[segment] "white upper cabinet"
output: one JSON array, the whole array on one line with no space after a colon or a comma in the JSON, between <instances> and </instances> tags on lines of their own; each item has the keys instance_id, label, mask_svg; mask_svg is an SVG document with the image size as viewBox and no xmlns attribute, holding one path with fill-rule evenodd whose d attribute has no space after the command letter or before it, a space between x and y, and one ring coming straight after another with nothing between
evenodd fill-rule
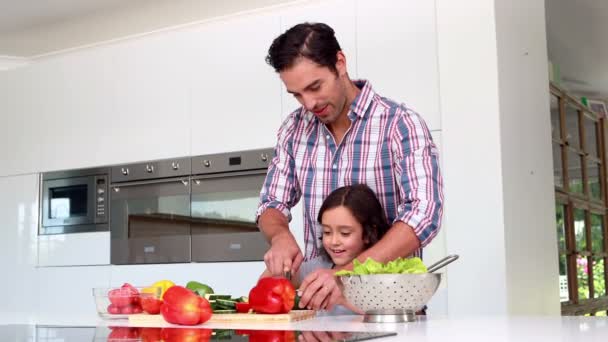
<instances>
[{"instance_id":1,"label":"white upper cabinet","mask_svg":"<svg viewBox=\"0 0 608 342\"><path fill-rule=\"evenodd\" d=\"M374 90L382 96L390 98L397 102L405 104L422 115L431 130L441 129L439 106L438 79L435 19L435 6L433 1L423 0L389 0L367 1L357 0L357 61L359 76L371 81Z\"/></svg>"},{"instance_id":2,"label":"white upper cabinet","mask_svg":"<svg viewBox=\"0 0 608 342\"><path fill-rule=\"evenodd\" d=\"M111 57L107 49L95 48L47 58L31 65L27 73L26 81L30 87L31 103L34 119L31 123L32 130L23 133L38 144L38 167L35 171L85 167L98 164L99 158L107 160L108 146L104 146L106 125L109 116L113 111L113 100L111 92L115 76L111 74Z\"/></svg>"},{"instance_id":3,"label":"white upper cabinet","mask_svg":"<svg viewBox=\"0 0 608 342\"><path fill-rule=\"evenodd\" d=\"M189 117L187 105L187 86L185 68L183 64L184 47L178 33L151 35L146 37L50 57L33 64L28 68L24 79L33 103L27 104L24 113L32 116L28 130L23 132L34 146L37 163L36 171L43 171L85 167L148 159L188 155L190 150Z\"/></svg>"},{"instance_id":4,"label":"white upper cabinet","mask_svg":"<svg viewBox=\"0 0 608 342\"><path fill-rule=\"evenodd\" d=\"M37 123L38 117L32 105L38 100L31 97L31 91L32 85L27 80L29 72L28 68L0 72L0 176L19 174L30 172L37 169L39 162L38 158L40 147L39 139L40 135Z\"/></svg>"},{"instance_id":5,"label":"white upper cabinet","mask_svg":"<svg viewBox=\"0 0 608 342\"><path fill-rule=\"evenodd\" d=\"M276 135L280 122L281 103L280 92L280 80L271 67L265 63L266 50L280 29L278 16L270 14L258 14L254 16L245 16L211 22L192 28L187 39L191 49L190 69L191 89L192 154L197 155L274 146L276 142Z\"/></svg>"},{"instance_id":6,"label":"white upper cabinet","mask_svg":"<svg viewBox=\"0 0 608 342\"><path fill-rule=\"evenodd\" d=\"M351 0L332 0L328 1L318 2L286 8L280 12L281 20L281 33L297 24L305 22L318 22L327 24L335 30L336 37L346 57L347 63L347 69L352 80L359 76L358 69L356 30L356 2ZM282 110L282 118L284 118L296 109L301 106L293 96L287 93L282 81L281 84ZM270 40L267 44L268 48L271 42Z\"/></svg>"},{"instance_id":7,"label":"white upper cabinet","mask_svg":"<svg viewBox=\"0 0 608 342\"><path fill-rule=\"evenodd\" d=\"M114 61L112 65L116 80L111 93L115 100L114 109L106 118L104 140L100 143L111 150L111 163L158 159L190 155L190 131L189 127L190 115L188 105L188 69L185 63L187 50L185 35L181 30L152 34L133 40L126 40L113 47Z\"/></svg>"}]
</instances>

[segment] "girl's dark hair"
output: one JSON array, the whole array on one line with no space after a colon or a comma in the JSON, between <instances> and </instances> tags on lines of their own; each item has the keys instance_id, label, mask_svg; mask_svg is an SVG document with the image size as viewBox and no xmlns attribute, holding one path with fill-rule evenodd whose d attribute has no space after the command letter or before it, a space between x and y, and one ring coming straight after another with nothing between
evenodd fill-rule
<instances>
[{"instance_id":1,"label":"girl's dark hair","mask_svg":"<svg viewBox=\"0 0 608 342\"><path fill-rule=\"evenodd\" d=\"M363 227L363 238L367 240L366 248L376 243L386 232L390 227L383 209L378 199L373 191L366 184L358 184L341 187L335 190L325 199L318 213L317 221L321 224L322 217L325 211L342 206L346 207Z\"/></svg>"},{"instance_id":2,"label":"girl's dark hair","mask_svg":"<svg viewBox=\"0 0 608 342\"><path fill-rule=\"evenodd\" d=\"M337 54L341 49L333 30L330 26L322 23L302 23L292 27L275 39L272 43L268 51L266 62L274 68L276 72L280 72L293 66L298 58L304 57L309 59L321 66L327 67L337 75L337 70L335 66L337 61Z\"/></svg>"}]
</instances>

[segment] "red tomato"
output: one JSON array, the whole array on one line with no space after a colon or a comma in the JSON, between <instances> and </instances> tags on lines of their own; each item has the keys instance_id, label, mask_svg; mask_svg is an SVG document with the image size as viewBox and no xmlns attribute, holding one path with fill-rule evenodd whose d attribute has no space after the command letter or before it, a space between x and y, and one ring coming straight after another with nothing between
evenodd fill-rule
<instances>
[{"instance_id":1,"label":"red tomato","mask_svg":"<svg viewBox=\"0 0 608 342\"><path fill-rule=\"evenodd\" d=\"M112 330L108 337L107 341L113 341L111 342L118 341L131 340L139 338L140 330L139 328L125 327L110 327L111 331Z\"/></svg>"},{"instance_id":2,"label":"red tomato","mask_svg":"<svg viewBox=\"0 0 608 342\"><path fill-rule=\"evenodd\" d=\"M108 291L108 297L111 303L116 306L120 308L133 304L135 305L139 304L139 291L131 285L126 283L119 288Z\"/></svg>"},{"instance_id":3,"label":"red tomato","mask_svg":"<svg viewBox=\"0 0 608 342\"><path fill-rule=\"evenodd\" d=\"M141 305L144 311L149 314L159 314L162 302L163 301L152 296L144 296L140 298L141 302Z\"/></svg>"},{"instance_id":4,"label":"red tomato","mask_svg":"<svg viewBox=\"0 0 608 342\"><path fill-rule=\"evenodd\" d=\"M107 312L110 314L120 314L120 310L121 311L119 307L113 304L110 304L107 308Z\"/></svg>"},{"instance_id":5,"label":"red tomato","mask_svg":"<svg viewBox=\"0 0 608 342\"><path fill-rule=\"evenodd\" d=\"M121 308L130 305L132 301L130 295L123 293L122 289L114 289L110 291L109 290L108 297L109 299L112 304L117 307Z\"/></svg>"},{"instance_id":6,"label":"red tomato","mask_svg":"<svg viewBox=\"0 0 608 342\"><path fill-rule=\"evenodd\" d=\"M143 310L141 306L139 305L130 305L123 307L120 309L120 313L123 314L135 314L143 312Z\"/></svg>"},{"instance_id":7,"label":"red tomato","mask_svg":"<svg viewBox=\"0 0 608 342\"><path fill-rule=\"evenodd\" d=\"M138 290L130 284L129 283L125 283L121 286L121 290L130 298L132 304L139 304L140 300L140 295Z\"/></svg>"},{"instance_id":8,"label":"red tomato","mask_svg":"<svg viewBox=\"0 0 608 342\"><path fill-rule=\"evenodd\" d=\"M237 313L248 313L251 308L251 305L247 302L237 302L236 305L236 309Z\"/></svg>"}]
</instances>

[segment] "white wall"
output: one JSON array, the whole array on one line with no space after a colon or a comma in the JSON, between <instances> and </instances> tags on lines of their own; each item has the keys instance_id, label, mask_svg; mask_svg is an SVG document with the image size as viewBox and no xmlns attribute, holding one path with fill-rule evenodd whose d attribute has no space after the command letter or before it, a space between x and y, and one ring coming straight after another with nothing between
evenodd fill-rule
<instances>
[{"instance_id":1,"label":"white wall","mask_svg":"<svg viewBox=\"0 0 608 342\"><path fill-rule=\"evenodd\" d=\"M494 7L492 2L437 0L437 17L439 72L443 133L445 192L446 207L445 222L448 227L446 238L448 251L460 254L461 259L449 268L448 305L450 312L469 313L507 313L508 299L506 295L506 272L504 248L504 234L499 122L499 104L496 63L496 41L494 23Z\"/></svg>"},{"instance_id":2,"label":"white wall","mask_svg":"<svg viewBox=\"0 0 608 342\"><path fill-rule=\"evenodd\" d=\"M459 1L437 0L438 46L446 196L447 249L461 254L461 260L449 270L448 305L449 313L478 314L559 314L558 276L552 180L551 140L549 132L548 84L543 1L495 2L468 0Z\"/></svg>"},{"instance_id":3,"label":"white wall","mask_svg":"<svg viewBox=\"0 0 608 342\"><path fill-rule=\"evenodd\" d=\"M507 261L508 312L515 314L523 314L531 312L546 314L555 314L560 312L558 280L557 245L557 236L555 228L555 207L550 119L548 115L539 115L539 113L549 113L548 63L543 0L513 0L508 2L496 0L496 29L497 35L500 114L500 129L503 187L505 246Z\"/></svg>"},{"instance_id":4,"label":"white wall","mask_svg":"<svg viewBox=\"0 0 608 342\"><path fill-rule=\"evenodd\" d=\"M8 56L0 56L0 71L2 71L17 68L28 64L29 61L25 58L16 57Z\"/></svg>"}]
</instances>

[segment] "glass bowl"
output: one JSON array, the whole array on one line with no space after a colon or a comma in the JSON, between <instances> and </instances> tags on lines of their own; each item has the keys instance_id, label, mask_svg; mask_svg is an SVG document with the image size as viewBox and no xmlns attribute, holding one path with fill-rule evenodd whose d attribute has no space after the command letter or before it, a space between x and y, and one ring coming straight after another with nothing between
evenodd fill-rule
<instances>
[{"instance_id":1,"label":"glass bowl","mask_svg":"<svg viewBox=\"0 0 608 342\"><path fill-rule=\"evenodd\" d=\"M127 318L132 314L150 313L143 310L149 308L151 304L160 308L162 287L136 287L123 285L122 287L94 288L92 292L95 302L97 312L99 316L105 319L123 319Z\"/></svg>"}]
</instances>

